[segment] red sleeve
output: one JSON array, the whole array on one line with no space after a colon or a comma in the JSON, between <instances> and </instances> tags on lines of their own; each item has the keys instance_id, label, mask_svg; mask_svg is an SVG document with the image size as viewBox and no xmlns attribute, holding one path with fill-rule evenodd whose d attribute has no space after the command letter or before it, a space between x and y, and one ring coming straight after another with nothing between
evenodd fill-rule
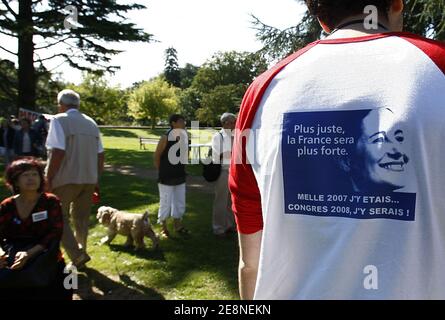
<instances>
[{"instance_id":1,"label":"red sleeve","mask_svg":"<svg viewBox=\"0 0 445 320\"><path fill-rule=\"evenodd\" d=\"M405 34L400 37L414 45L425 53L439 68L445 75L445 43L425 38L417 35L411 34Z\"/></svg>"},{"instance_id":2,"label":"red sleeve","mask_svg":"<svg viewBox=\"0 0 445 320\"><path fill-rule=\"evenodd\" d=\"M242 102L236 126L229 180L229 187L232 199L232 209L234 213L239 232L243 234L251 234L259 231L263 229L263 223L260 191L250 163L248 163L246 155L247 131L251 128L254 118L263 95L273 78L286 66L318 43L318 41L311 44L290 56L279 63L274 67L258 77L247 90Z\"/></svg>"},{"instance_id":3,"label":"red sleeve","mask_svg":"<svg viewBox=\"0 0 445 320\"><path fill-rule=\"evenodd\" d=\"M63 230L63 217L60 202L56 196L52 195L48 195L47 208L48 214L48 218L50 225L50 232L42 238L38 243L47 249L49 245L52 241L60 241L62 236Z\"/></svg>"}]
</instances>

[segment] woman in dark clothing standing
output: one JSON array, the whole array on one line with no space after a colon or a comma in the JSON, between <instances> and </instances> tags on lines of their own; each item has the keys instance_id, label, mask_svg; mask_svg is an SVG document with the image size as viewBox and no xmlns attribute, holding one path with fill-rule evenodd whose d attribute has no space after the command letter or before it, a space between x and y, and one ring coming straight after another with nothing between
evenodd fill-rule
<instances>
[{"instance_id":1,"label":"woman in dark clothing standing","mask_svg":"<svg viewBox=\"0 0 445 320\"><path fill-rule=\"evenodd\" d=\"M182 225L182 218L185 212L186 175L185 168L188 158L188 137L185 128L186 124L183 115L174 114L170 118L170 123L171 129L163 136L159 142L154 157L155 166L159 173L158 184L160 196L160 205L158 213L158 223L162 223L162 234L167 237L169 236L166 220L169 216L173 217L175 231L179 233L189 233Z\"/></svg>"}]
</instances>

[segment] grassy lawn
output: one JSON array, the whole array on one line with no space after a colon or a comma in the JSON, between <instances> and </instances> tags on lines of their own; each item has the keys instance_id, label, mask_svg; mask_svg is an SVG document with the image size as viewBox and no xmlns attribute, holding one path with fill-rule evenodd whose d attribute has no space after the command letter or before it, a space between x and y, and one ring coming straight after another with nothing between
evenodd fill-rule
<instances>
[{"instance_id":1,"label":"grassy lawn","mask_svg":"<svg viewBox=\"0 0 445 320\"><path fill-rule=\"evenodd\" d=\"M96 280L109 278L118 279L120 285L144 294L153 299L238 299L237 280L237 264L238 258L237 239L235 235L224 239L214 237L211 230L211 220L213 195L199 192L188 192L187 197L187 206L184 224L192 232L188 237L178 236L172 233L173 237L161 240L159 251L151 249L151 241L146 239L147 248L139 253L122 247L126 239L118 235L111 246L102 246L97 243L106 233L106 228L98 224L95 215L98 206L93 208L90 223L89 252L93 259L88 265L90 270L87 274ZM154 226L155 232L159 233L161 227L156 224L156 214L160 204L156 181L106 172L101 179L101 205L106 205L130 212L140 213L148 209L150 213L150 220ZM148 130L107 130L102 130L104 143L107 154L107 161L122 165L130 165L151 168L152 150L139 151L138 134L145 137L151 135L158 136L160 132ZM0 199L9 196L9 192L4 188L3 175L0 179ZM0 165L1 172L5 169Z\"/></svg>"},{"instance_id":2,"label":"grassy lawn","mask_svg":"<svg viewBox=\"0 0 445 320\"><path fill-rule=\"evenodd\" d=\"M103 143L106 153L106 163L116 165L129 165L146 169L154 169L153 161L153 157L156 145L147 143L146 150L140 149L139 141L138 137L144 137L156 139L158 140L162 134L167 131L164 129L156 129L152 130L148 129L101 129ZM202 144L211 142L212 134L212 130L189 130L192 136L192 143L200 143ZM188 174L197 176L202 174L202 169L200 165L187 165L187 170ZM203 157L205 150L202 150Z\"/></svg>"},{"instance_id":3,"label":"grassy lawn","mask_svg":"<svg viewBox=\"0 0 445 320\"><path fill-rule=\"evenodd\" d=\"M166 299L238 299L237 286L237 264L238 256L236 236L225 239L218 239L213 236L211 229L211 219L212 195L203 194L195 192L187 194L187 206L184 224L192 233L187 237L175 236L170 239L161 240L161 250L155 251L151 249L151 241L146 239L147 247L142 253L136 253L123 247L126 238L120 236L116 237L111 246L100 246L96 244L106 233L106 229L97 223L96 219L92 215L89 243L89 250L93 258L90 267L108 275L115 276L126 279L130 279L129 284L136 283L143 292L148 293L155 291ZM148 208L150 212L150 220L154 226L155 232L160 232L160 227L156 223L156 215L159 200L156 182L106 172L102 179L102 203L114 207L131 212L143 212ZM126 186L121 188L115 186Z\"/></svg>"}]
</instances>

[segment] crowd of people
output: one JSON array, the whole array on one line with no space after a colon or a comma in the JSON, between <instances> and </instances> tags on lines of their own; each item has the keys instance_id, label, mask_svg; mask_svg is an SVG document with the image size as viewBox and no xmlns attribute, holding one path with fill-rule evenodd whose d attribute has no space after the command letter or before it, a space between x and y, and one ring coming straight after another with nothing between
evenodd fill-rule
<instances>
[{"instance_id":1,"label":"crowd of people","mask_svg":"<svg viewBox=\"0 0 445 320\"><path fill-rule=\"evenodd\" d=\"M63 288L63 272L65 262L60 250L62 245L73 267L81 271L91 259L87 252L88 227L94 193L98 188L98 181L104 167L104 151L98 126L91 118L80 112L80 95L72 90L62 90L58 96L58 114L51 119L49 126L42 115L32 126L28 119L17 119L13 117L2 122L3 151L6 167L6 182L13 195L4 200L0 207L0 290L8 287L8 297L13 297L15 293L22 297L45 297L71 299L72 290ZM188 137L185 118L177 113L169 118L170 128L160 139L154 155L154 164L158 172L158 182L160 201L158 219L163 237L170 237L166 219L173 218L174 231L178 234L185 235L191 232L182 225L186 207L186 176L185 165L188 160ZM215 184L215 197L213 213L213 233L220 237L235 231L227 180L233 139L231 135L236 119L234 114L226 113L221 116L222 129L212 138L212 160L221 164L221 173ZM22 282L10 280L19 276L27 281L28 287ZM41 272L38 278L46 280L35 283L36 272ZM179 157L180 162L171 160L172 154ZM184 143L186 148L176 148ZM47 155L42 155L42 150L47 151ZM46 269L38 268L45 264Z\"/></svg>"},{"instance_id":2,"label":"crowd of people","mask_svg":"<svg viewBox=\"0 0 445 320\"><path fill-rule=\"evenodd\" d=\"M45 145L49 126L49 119L47 119L41 114L33 124L30 119L25 117L19 119L12 115L7 119L0 119L0 156L4 157L3 158L6 166L18 157L29 156L46 158L46 149Z\"/></svg>"}]
</instances>

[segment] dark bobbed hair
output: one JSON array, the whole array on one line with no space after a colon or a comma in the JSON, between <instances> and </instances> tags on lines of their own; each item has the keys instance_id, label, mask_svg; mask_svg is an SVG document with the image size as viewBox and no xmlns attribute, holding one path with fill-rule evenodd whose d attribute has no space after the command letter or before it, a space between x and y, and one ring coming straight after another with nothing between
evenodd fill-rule
<instances>
[{"instance_id":1,"label":"dark bobbed hair","mask_svg":"<svg viewBox=\"0 0 445 320\"><path fill-rule=\"evenodd\" d=\"M177 121L182 119L183 120L185 121L185 117L183 115L179 114L172 114L169 118L169 123L171 126L173 122L177 122Z\"/></svg>"},{"instance_id":2,"label":"dark bobbed hair","mask_svg":"<svg viewBox=\"0 0 445 320\"><path fill-rule=\"evenodd\" d=\"M40 179L40 185L37 191L39 192L43 192L45 188L44 167L43 163L39 160L33 157L24 157L19 159L12 162L7 168L5 174L5 182L7 187L15 194L20 193L17 183L20 175L27 171L31 170L35 170L38 172Z\"/></svg>"},{"instance_id":3,"label":"dark bobbed hair","mask_svg":"<svg viewBox=\"0 0 445 320\"><path fill-rule=\"evenodd\" d=\"M373 5L377 7L380 15L387 16L393 0L305 0L311 14L317 17L330 28L333 29L338 26L341 21L349 17L356 15L363 14L364 8L369 5Z\"/></svg>"}]
</instances>

